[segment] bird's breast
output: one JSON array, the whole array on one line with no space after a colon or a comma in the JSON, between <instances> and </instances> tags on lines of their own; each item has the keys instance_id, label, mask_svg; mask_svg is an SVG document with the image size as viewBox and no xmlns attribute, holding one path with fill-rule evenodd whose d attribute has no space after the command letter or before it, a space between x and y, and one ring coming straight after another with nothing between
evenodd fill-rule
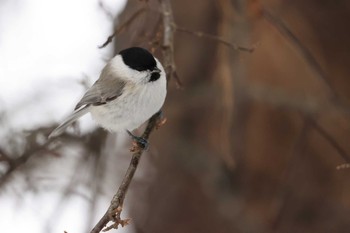
<instances>
[{"instance_id":1,"label":"bird's breast","mask_svg":"<svg viewBox=\"0 0 350 233\"><path fill-rule=\"evenodd\" d=\"M154 114L160 110L164 102L166 94L166 87L165 86L146 84L148 85L126 87L123 91L122 95L106 104L98 106L92 106L90 111L93 118L97 123L106 129L111 131L132 130L136 129L146 121Z\"/></svg>"}]
</instances>

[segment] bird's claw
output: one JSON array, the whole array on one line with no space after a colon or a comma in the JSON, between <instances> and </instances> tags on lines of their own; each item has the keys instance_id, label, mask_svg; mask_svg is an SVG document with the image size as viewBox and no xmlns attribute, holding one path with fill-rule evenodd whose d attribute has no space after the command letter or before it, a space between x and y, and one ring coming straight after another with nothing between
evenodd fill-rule
<instances>
[{"instance_id":1,"label":"bird's claw","mask_svg":"<svg viewBox=\"0 0 350 233\"><path fill-rule=\"evenodd\" d=\"M131 132L127 130L127 132L132 139L132 147L130 149L131 152L138 152L142 150L147 150L149 144L147 140L141 137L136 136L131 133Z\"/></svg>"}]
</instances>

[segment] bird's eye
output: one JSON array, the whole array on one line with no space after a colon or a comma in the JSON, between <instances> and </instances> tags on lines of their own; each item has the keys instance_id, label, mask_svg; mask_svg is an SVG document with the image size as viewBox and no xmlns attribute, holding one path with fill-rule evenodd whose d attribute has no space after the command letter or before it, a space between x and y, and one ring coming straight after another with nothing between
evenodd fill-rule
<instances>
[{"instance_id":1,"label":"bird's eye","mask_svg":"<svg viewBox=\"0 0 350 233\"><path fill-rule=\"evenodd\" d=\"M151 73L151 78L150 76L149 82L153 82L159 79L160 78L160 74L158 72L155 72Z\"/></svg>"}]
</instances>

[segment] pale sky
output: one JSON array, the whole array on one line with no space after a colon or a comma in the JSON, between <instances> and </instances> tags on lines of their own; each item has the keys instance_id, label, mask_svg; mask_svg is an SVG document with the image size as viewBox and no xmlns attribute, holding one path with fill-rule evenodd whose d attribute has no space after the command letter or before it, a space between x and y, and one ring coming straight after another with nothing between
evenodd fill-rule
<instances>
[{"instance_id":1,"label":"pale sky","mask_svg":"<svg viewBox=\"0 0 350 233\"><path fill-rule=\"evenodd\" d=\"M9 117L9 126L21 129L61 120L65 116L69 114L75 103L82 96L84 89L79 83L86 75L92 81L98 78L100 70L111 56L110 47L98 50L97 46L104 42L112 29L112 22L100 8L97 0L5 0L0 3L0 97L1 109L5 108ZM111 7L111 12L118 12L125 5L125 0L103 0L106 6ZM31 115L27 112L26 107L31 107Z\"/></svg>"},{"instance_id":2,"label":"pale sky","mask_svg":"<svg viewBox=\"0 0 350 233\"><path fill-rule=\"evenodd\" d=\"M0 4L0 111L5 113L6 125L0 125L0 138L11 130L29 129L39 126L45 126L53 122L59 122L72 111L75 104L84 92L83 86L78 82L87 76L91 82L97 79L100 71L106 62L112 55L110 46L101 50L96 47L103 43L112 30L112 20L100 9L98 0L2 0ZM74 172L74 160L79 155L72 153L65 160L59 159L52 161L53 167L40 169L35 177L46 176L43 182L44 191L30 190L26 187L26 181L32 177L17 177L15 183L0 192L0 227L2 232L11 233L47 233L48 221L54 217L51 232L63 233L64 229L71 233L78 233L86 229L82 213L88 211L86 201L79 196L69 199L61 209L56 209L61 195L61 188L51 188L50 177L57 176L55 181L58 185L63 187ZM126 0L101 0L114 15L121 11L125 4ZM111 197L106 196L99 207L97 215L103 214ZM89 119L84 119L82 129L88 130L94 126ZM122 232L130 231L132 227L117 231ZM60 174L62 167L65 167L65 175ZM80 191L84 193L83 187Z\"/></svg>"}]
</instances>

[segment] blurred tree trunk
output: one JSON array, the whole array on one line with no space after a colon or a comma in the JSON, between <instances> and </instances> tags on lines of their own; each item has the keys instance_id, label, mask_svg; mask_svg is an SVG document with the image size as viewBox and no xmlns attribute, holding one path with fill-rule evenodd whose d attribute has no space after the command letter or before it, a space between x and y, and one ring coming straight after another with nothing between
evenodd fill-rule
<instances>
[{"instance_id":1,"label":"blurred tree trunk","mask_svg":"<svg viewBox=\"0 0 350 233\"><path fill-rule=\"evenodd\" d=\"M176 24L187 29L219 35L231 42L248 47L258 42L257 48L252 54L232 50L219 42L181 32L175 33L175 57L178 75L184 84L184 90L177 90L172 79L169 85L167 99L163 110L168 120L167 124L152 135L150 152L144 156L141 166L143 177L133 183L131 196L132 204L131 218L138 232L182 232L260 232L350 232L350 202L349 171L336 171L336 166L344 162L330 141L317 126L321 126L346 152L350 152L350 147L347 141L350 135L350 123L346 103L350 104L349 99L349 46L350 34L346 32L344 24L349 21L350 2L342 1L287 1L231 0L208 1L196 0L190 1L178 0L172 3ZM158 12L159 4L156 0L142 1L130 0L118 21L123 22L136 10L146 5L154 10L148 10L125 31L115 39L117 51L121 48L138 45L148 48L157 48L158 31L162 30ZM317 74L299 48L274 25L264 17L264 10L268 10L288 27L317 60L329 79L328 85ZM331 87L340 98L338 106L331 98ZM160 47L154 53L161 58Z\"/></svg>"}]
</instances>

